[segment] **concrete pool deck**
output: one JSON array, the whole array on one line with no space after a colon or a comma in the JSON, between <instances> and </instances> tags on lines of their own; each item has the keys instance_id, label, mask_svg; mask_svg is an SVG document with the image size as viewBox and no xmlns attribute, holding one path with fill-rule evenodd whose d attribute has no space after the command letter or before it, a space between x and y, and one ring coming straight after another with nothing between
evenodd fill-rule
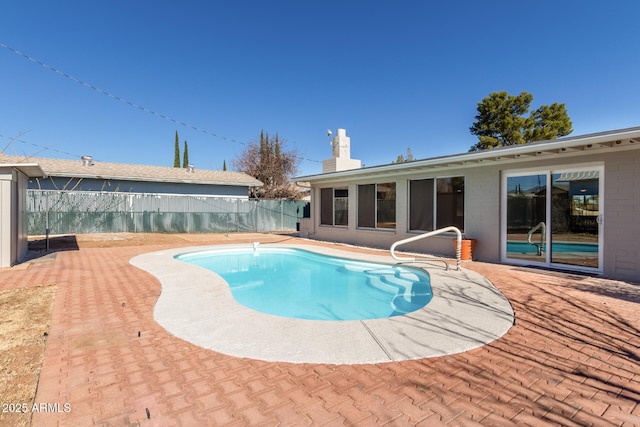
<instances>
[{"instance_id":1,"label":"concrete pool deck","mask_svg":"<svg viewBox=\"0 0 640 427\"><path fill-rule=\"evenodd\" d=\"M464 263L464 268L484 275L512 302L517 323L502 337L482 347L449 356L376 364L344 365L271 362L230 356L202 348L169 334L152 316L162 288L156 277L130 264L129 260L143 253L202 245L266 242L301 243L365 253L382 252L284 236L250 234L172 235L117 234L77 236L77 244L13 268L0 270L0 291L53 286L57 288L35 403L71 404L71 412L42 412L30 414L32 426L140 426L219 425L242 426L307 425L470 426L489 425L640 426L640 285L580 275L477 262Z\"/></svg>"},{"instance_id":2,"label":"concrete pool deck","mask_svg":"<svg viewBox=\"0 0 640 427\"><path fill-rule=\"evenodd\" d=\"M513 324L513 311L508 301L484 276L469 270L445 270L444 265L425 267L430 276L433 299L423 308L403 316L357 321L326 321L294 319L265 314L245 307L235 301L226 282L219 276L203 268L174 259L176 255L200 251L244 248L251 249L251 244L171 249L139 255L131 260L131 264L152 274L162 283L162 291L154 310L154 319L170 333L196 345L228 355L274 362L346 364L382 363L440 356L463 352L489 343L505 334ZM336 257L391 265L397 263L390 256L359 254L329 247L295 244L272 244L260 246L257 250L262 251L268 246L300 249Z\"/></svg>"}]
</instances>

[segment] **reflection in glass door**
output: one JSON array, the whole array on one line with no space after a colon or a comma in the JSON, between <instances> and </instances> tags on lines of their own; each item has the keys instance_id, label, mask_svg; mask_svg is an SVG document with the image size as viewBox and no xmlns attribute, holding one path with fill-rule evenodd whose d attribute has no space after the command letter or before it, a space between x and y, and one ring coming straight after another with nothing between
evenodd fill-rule
<instances>
[{"instance_id":1,"label":"reflection in glass door","mask_svg":"<svg viewBox=\"0 0 640 427\"><path fill-rule=\"evenodd\" d=\"M512 261L555 266L567 265L591 270L600 268L600 220L601 216L600 203L600 169L591 170L542 172L525 175L518 174L508 175L505 182L506 211L505 220L505 257Z\"/></svg>"},{"instance_id":2,"label":"reflection in glass door","mask_svg":"<svg viewBox=\"0 0 640 427\"><path fill-rule=\"evenodd\" d=\"M599 172L595 170L587 171L556 173L552 174L552 191L551 214L552 225L551 242L551 262L594 268L599 268L599 220L600 216L599 191Z\"/></svg>"},{"instance_id":3,"label":"reflection in glass door","mask_svg":"<svg viewBox=\"0 0 640 427\"><path fill-rule=\"evenodd\" d=\"M506 254L507 258L546 263L546 247L547 243L546 234L547 196L547 174L536 174L535 175L513 176L507 178L506 197L507 195L506 207L507 211L506 216Z\"/></svg>"}]
</instances>

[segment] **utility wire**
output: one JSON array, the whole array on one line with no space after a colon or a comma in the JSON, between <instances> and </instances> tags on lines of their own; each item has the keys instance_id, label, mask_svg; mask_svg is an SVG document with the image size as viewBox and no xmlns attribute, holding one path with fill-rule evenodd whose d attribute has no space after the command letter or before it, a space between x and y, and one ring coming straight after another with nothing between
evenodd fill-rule
<instances>
[{"instance_id":1,"label":"utility wire","mask_svg":"<svg viewBox=\"0 0 640 427\"><path fill-rule=\"evenodd\" d=\"M246 145L246 143L220 135L160 113L120 97L77 78L66 73L41 61L11 47L0 41L0 47L4 48L15 54L39 65L44 68L86 87L139 110L156 116L179 125L202 133L217 138L230 142L242 145ZM320 161L301 157L296 157L311 162L321 163Z\"/></svg>"},{"instance_id":2,"label":"utility wire","mask_svg":"<svg viewBox=\"0 0 640 427\"><path fill-rule=\"evenodd\" d=\"M182 126L192 129L217 138L243 145L245 145L245 143L216 134L203 129L154 111L133 102L120 97L86 82L64 72L41 61L0 42L0 46L12 52L17 55L37 64L66 78L104 95L135 108L148 113Z\"/></svg>"},{"instance_id":3,"label":"utility wire","mask_svg":"<svg viewBox=\"0 0 640 427\"><path fill-rule=\"evenodd\" d=\"M20 137L11 137L0 134L0 139L5 139L10 140L3 148L0 152L0 154L5 154L11 144L15 142L18 142L36 147L41 149L40 152L45 151L53 151L67 156L76 157L80 158L82 156L54 148L56 146L44 146L31 142L26 141L21 139L17 139ZM37 153L30 156L24 156L27 158L36 157Z\"/></svg>"}]
</instances>

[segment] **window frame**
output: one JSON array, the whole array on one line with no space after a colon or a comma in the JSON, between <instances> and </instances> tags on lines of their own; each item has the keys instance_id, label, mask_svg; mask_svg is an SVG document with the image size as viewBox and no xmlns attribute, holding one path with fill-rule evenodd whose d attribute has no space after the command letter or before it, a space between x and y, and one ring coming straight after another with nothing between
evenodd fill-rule
<instances>
[{"instance_id":1,"label":"window frame","mask_svg":"<svg viewBox=\"0 0 640 427\"><path fill-rule=\"evenodd\" d=\"M348 227L349 219L349 204L348 187L324 187L320 189L320 226L335 227ZM340 210L344 211L345 223L337 223L336 218L336 199L346 199L345 209ZM336 191L346 192L346 196L336 197ZM330 200L330 213L326 205ZM328 217L332 218L330 222L325 221ZM330 190L330 198L325 194Z\"/></svg>"},{"instance_id":2,"label":"window frame","mask_svg":"<svg viewBox=\"0 0 640 427\"><path fill-rule=\"evenodd\" d=\"M338 187L333 189L333 225L339 227L348 227L349 221L349 191L347 187ZM344 212L344 223L338 223L337 218L337 214L338 210L336 208L338 199L344 200L344 209L339 210ZM345 195L338 197L337 194L338 191L347 193Z\"/></svg>"},{"instance_id":3,"label":"window frame","mask_svg":"<svg viewBox=\"0 0 640 427\"><path fill-rule=\"evenodd\" d=\"M466 180L464 176L448 176L446 177L440 177L436 178L436 191L435 200L436 204L435 209L435 216L434 220L436 229L438 229L452 225L460 229L461 232L464 232L465 224L465 192ZM455 180L460 178L462 181L462 185L461 198L457 197L456 185L455 181L452 185L452 191L448 193L439 192L438 180ZM441 203L441 199L447 195L451 195L451 215L449 218L453 220L448 224L442 224L441 219L442 212L441 207L444 203ZM462 212L460 216L455 214L460 208ZM456 222L456 218L460 218L462 219Z\"/></svg>"},{"instance_id":4,"label":"window frame","mask_svg":"<svg viewBox=\"0 0 640 427\"><path fill-rule=\"evenodd\" d=\"M459 228L463 233L465 228L466 208L466 176L462 175L454 176L438 176L415 179L408 180L407 185L408 195L407 224L408 232L419 233L428 232L448 226L453 225ZM430 192L430 202L422 201L426 211L425 215L431 222L430 229L426 230L414 228L413 226L423 221L419 221L411 216L421 212L414 205L414 199L419 202L419 196L412 196L412 182L431 181L432 188ZM453 204L450 209L452 212L462 208L461 223L456 224L457 221L451 221L451 223L446 225L442 225L443 205L443 197L448 194L453 195L452 200ZM444 180L451 180L454 179L462 179L462 189L461 200L455 197L455 192L447 193L440 192L438 184Z\"/></svg>"},{"instance_id":5,"label":"window frame","mask_svg":"<svg viewBox=\"0 0 640 427\"><path fill-rule=\"evenodd\" d=\"M423 178L425 179L408 180L408 199L409 203L408 208L408 221L407 223L409 232L426 232L433 231L435 222L436 211L434 202L435 182L435 178ZM413 228L414 223L412 220L412 214L418 213L413 204L412 193L413 182L422 182L425 181L430 181L430 206L425 206L424 213L425 221L432 223L426 229L418 228ZM415 198L419 201L417 194ZM415 221L418 222L425 222L423 221ZM418 191L417 187L415 191Z\"/></svg>"},{"instance_id":6,"label":"window frame","mask_svg":"<svg viewBox=\"0 0 640 427\"><path fill-rule=\"evenodd\" d=\"M396 231L397 227L397 181L389 181L387 182L360 184L357 185L357 229ZM388 191L393 193L393 214L394 220L389 227L380 226L381 222L380 213L381 205L379 197L380 192L377 187L386 185L393 186L393 190ZM367 191L363 191L366 186Z\"/></svg>"}]
</instances>

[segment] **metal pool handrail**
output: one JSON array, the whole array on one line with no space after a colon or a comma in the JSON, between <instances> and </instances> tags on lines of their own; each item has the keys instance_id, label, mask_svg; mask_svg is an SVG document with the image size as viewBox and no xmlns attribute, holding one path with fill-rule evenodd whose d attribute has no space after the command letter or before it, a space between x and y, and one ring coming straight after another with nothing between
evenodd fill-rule
<instances>
[{"instance_id":1,"label":"metal pool handrail","mask_svg":"<svg viewBox=\"0 0 640 427\"><path fill-rule=\"evenodd\" d=\"M401 261L413 262L417 259L413 258L402 258L395 255L395 250L397 246L408 243L425 238L451 231L455 232L457 236L456 255L456 261L457 269L460 269L461 263L461 249L462 233L457 227L453 226L449 226L443 228L398 241L392 244L390 251L391 256L396 260Z\"/></svg>"},{"instance_id":2,"label":"metal pool handrail","mask_svg":"<svg viewBox=\"0 0 640 427\"><path fill-rule=\"evenodd\" d=\"M544 222L540 222L535 226L529 230L527 237L527 242L532 245L536 246L537 250L537 255L541 257L542 253L546 239L546 225ZM539 229L541 230L540 244L534 243L532 241L532 234Z\"/></svg>"}]
</instances>

